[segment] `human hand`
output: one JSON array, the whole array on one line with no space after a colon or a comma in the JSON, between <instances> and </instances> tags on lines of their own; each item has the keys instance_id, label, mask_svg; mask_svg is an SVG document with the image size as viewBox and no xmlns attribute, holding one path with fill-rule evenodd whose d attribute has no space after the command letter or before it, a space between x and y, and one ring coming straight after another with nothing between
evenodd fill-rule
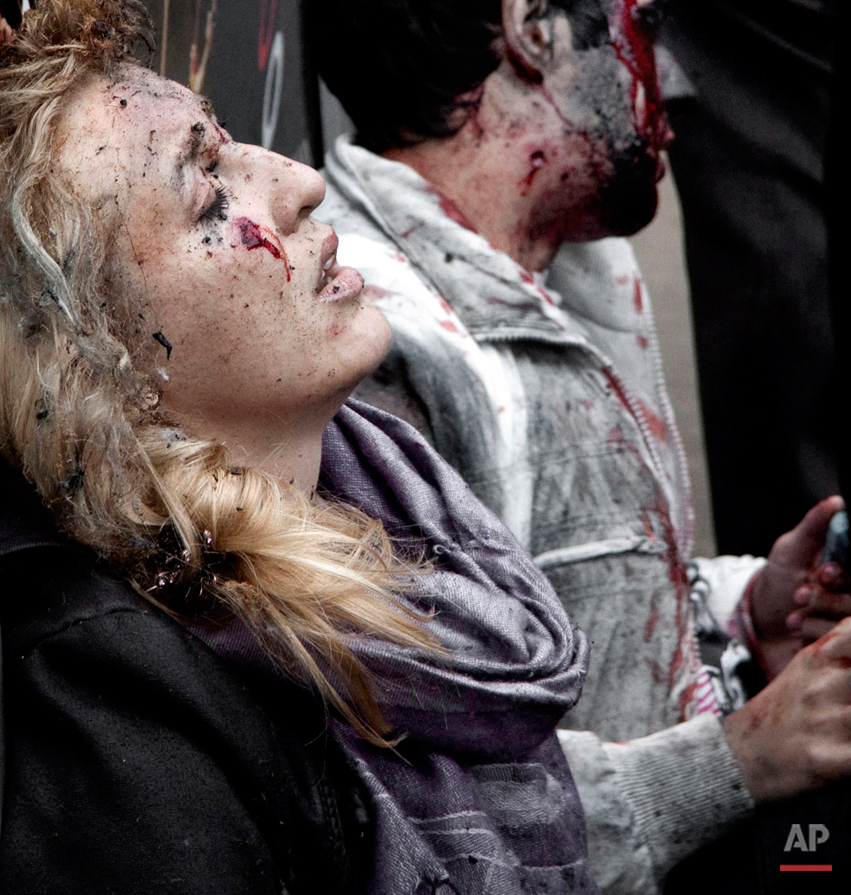
<instances>
[{"instance_id":1,"label":"human hand","mask_svg":"<svg viewBox=\"0 0 851 895\"><path fill-rule=\"evenodd\" d=\"M851 775L851 617L840 622L824 637L798 652L780 675L741 709L730 714L724 721L728 742L750 792L756 802L770 801L818 787L828 781Z\"/></svg>"},{"instance_id":2,"label":"human hand","mask_svg":"<svg viewBox=\"0 0 851 895\"><path fill-rule=\"evenodd\" d=\"M813 642L828 632L839 619L851 615L851 595L849 591L850 580L846 571L836 561L820 564L809 582L796 590L793 599L798 608L787 617L786 624L789 631L798 632L805 642Z\"/></svg>"},{"instance_id":3,"label":"human hand","mask_svg":"<svg viewBox=\"0 0 851 895\"><path fill-rule=\"evenodd\" d=\"M823 635L840 619L851 614L851 596L847 593L848 581L836 563L820 564L820 558L830 518L845 505L840 497L834 496L821 501L807 513L797 527L778 538L769 554L767 564L754 583L751 594L751 616L758 642L756 646L762 665L770 681L780 672L801 647Z\"/></svg>"}]
</instances>

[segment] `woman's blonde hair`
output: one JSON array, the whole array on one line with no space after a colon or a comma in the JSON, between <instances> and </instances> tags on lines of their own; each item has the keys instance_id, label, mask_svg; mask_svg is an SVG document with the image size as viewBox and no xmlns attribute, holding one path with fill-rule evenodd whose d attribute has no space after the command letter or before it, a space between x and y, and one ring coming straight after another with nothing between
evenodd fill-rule
<instances>
[{"instance_id":1,"label":"woman's blonde hair","mask_svg":"<svg viewBox=\"0 0 851 895\"><path fill-rule=\"evenodd\" d=\"M0 49L0 447L5 459L24 473L70 537L88 546L171 611L214 616L223 609L247 623L269 654L288 672L312 685L363 734L378 743L387 732L364 670L347 645L352 636L375 636L413 647L432 646L419 618L402 608L390 593L409 570L397 561L382 525L349 506L315 503L297 489L257 469L233 466L221 444L186 437L160 410L156 381L126 347L136 311L133 298L112 287L105 225L63 180L55 160L55 134L68 96L92 75L111 76L120 65L133 64L133 48L150 44L148 15L137 0L41 0L37 9L26 14L20 32Z\"/></svg>"}]
</instances>

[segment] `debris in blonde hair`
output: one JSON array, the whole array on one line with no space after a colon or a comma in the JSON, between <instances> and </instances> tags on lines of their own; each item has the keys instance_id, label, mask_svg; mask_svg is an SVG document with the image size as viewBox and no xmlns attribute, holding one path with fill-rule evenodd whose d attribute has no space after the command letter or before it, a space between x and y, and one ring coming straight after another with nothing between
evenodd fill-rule
<instances>
[{"instance_id":1,"label":"debris in blonde hair","mask_svg":"<svg viewBox=\"0 0 851 895\"><path fill-rule=\"evenodd\" d=\"M78 492L83 488L85 475L85 468L79 465L65 481L60 482L58 485L59 490L69 496Z\"/></svg>"},{"instance_id":2,"label":"debris in blonde hair","mask_svg":"<svg viewBox=\"0 0 851 895\"><path fill-rule=\"evenodd\" d=\"M162 331L158 331L152 334L152 336L156 341L166 349L167 353L167 359L170 359L173 348L173 346L163 333Z\"/></svg>"},{"instance_id":3,"label":"debris in blonde hair","mask_svg":"<svg viewBox=\"0 0 851 895\"><path fill-rule=\"evenodd\" d=\"M368 676L348 647L351 635L377 636L415 648L438 648L422 627L425 618L400 599L411 563L395 553L385 530L354 507L309 501L308 495L257 468L236 466L224 445L172 430L166 416L147 397L153 383L170 379L148 337L172 353L170 340L135 318L138 308L120 288L132 262L113 267L110 254L112 215L100 213L119 193L105 194L99 207L78 200L49 153L67 96L90 74L105 77L110 84L133 88L129 67L150 39L150 22L139 0L41 0L12 44L2 46L0 173L0 320L4 341L0 362L5 392L18 398L0 417L0 437L5 455L25 469L68 536L91 548L118 573L136 583L159 607L191 616L197 608L240 619L285 673L314 685L326 701L374 744L387 745L385 724ZM278 249L271 235L248 226L242 248ZM121 89L104 100L113 108L131 92ZM34 157L43 176L27 180ZM145 369L134 369L136 355L141 354Z\"/></svg>"}]
</instances>

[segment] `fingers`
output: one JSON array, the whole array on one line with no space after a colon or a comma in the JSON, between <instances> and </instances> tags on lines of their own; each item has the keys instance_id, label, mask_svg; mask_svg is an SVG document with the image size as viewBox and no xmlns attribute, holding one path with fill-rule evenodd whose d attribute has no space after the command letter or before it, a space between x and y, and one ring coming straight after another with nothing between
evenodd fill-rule
<instances>
[{"instance_id":1,"label":"fingers","mask_svg":"<svg viewBox=\"0 0 851 895\"><path fill-rule=\"evenodd\" d=\"M827 562L819 566L815 574L816 581L824 587L830 589L836 589L844 584L848 585L848 579L844 572L842 566L835 562Z\"/></svg>"},{"instance_id":2,"label":"fingers","mask_svg":"<svg viewBox=\"0 0 851 895\"><path fill-rule=\"evenodd\" d=\"M829 633L836 624L834 621L816 617L808 617L798 621L798 627L792 629L797 631L805 644L813 643Z\"/></svg>"},{"instance_id":3,"label":"fingers","mask_svg":"<svg viewBox=\"0 0 851 895\"><path fill-rule=\"evenodd\" d=\"M808 512L797 526L781 538L789 543L783 545L790 550L792 560L805 563L820 552L823 546L827 528L833 515L845 507L844 502L840 496L834 495L821 501L812 508Z\"/></svg>"},{"instance_id":4,"label":"fingers","mask_svg":"<svg viewBox=\"0 0 851 895\"><path fill-rule=\"evenodd\" d=\"M797 653L781 674L737 712L728 715L724 723L729 743L749 790L756 801L782 798L822 784L827 780L851 774L851 618L841 621L817 641Z\"/></svg>"},{"instance_id":5,"label":"fingers","mask_svg":"<svg viewBox=\"0 0 851 895\"><path fill-rule=\"evenodd\" d=\"M813 588L809 594L806 604L802 609L807 615L820 616L838 621L847 616L851 615L851 593L836 593Z\"/></svg>"},{"instance_id":6,"label":"fingers","mask_svg":"<svg viewBox=\"0 0 851 895\"><path fill-rule=\"evenodd\" d=\"M787 630L800 633L807 639L816 639L824 634L838 621L851 615L851 593L843 592L839 593L827 590L817 584L810 583L799 587L792 596L797 608L786 617ZM847 587L848 582L843 578L837 579L841 585ZM817 629L819 633L812 637Z\"/></svg>"},{"instance_id":7,"label":"fingers","mask_svg":"<svg viewBox=\"0 0 851 895\"><path fill-rule=\"evenodd\" d=\"M840 667L851 670L851 618L846 618L834 625L832 629L806 649L812 656L836 664Z\"/></svg>"}]
</instances>

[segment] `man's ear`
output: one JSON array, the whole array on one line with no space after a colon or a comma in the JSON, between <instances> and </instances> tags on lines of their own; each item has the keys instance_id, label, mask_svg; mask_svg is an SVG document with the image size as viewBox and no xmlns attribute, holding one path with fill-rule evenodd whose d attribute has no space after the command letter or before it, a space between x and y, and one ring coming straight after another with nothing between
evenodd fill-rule
<instances>
[{"instance_id":1,"label":"man's ear","mask_svg":"<svg viewBox=\"0 0 851 895\"><path fill-rule=\"evenodd\" d=\"M554 45L553 22L549 0L502 0L502 18L503 34L509 59L523 71L526 76L538 81L553 57Z\"/></svg>"}]
</instances>

